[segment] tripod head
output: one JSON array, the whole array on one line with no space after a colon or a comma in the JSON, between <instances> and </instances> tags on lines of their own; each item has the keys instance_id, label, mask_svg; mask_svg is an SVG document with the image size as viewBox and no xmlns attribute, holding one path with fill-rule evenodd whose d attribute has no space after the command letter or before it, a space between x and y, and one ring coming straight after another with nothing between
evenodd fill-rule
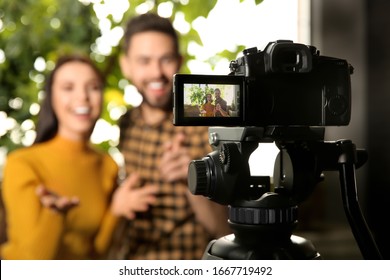
<instances>
[{"instance_id":1,"label":"tripod head","mask_svg":"<svg viewBox=\"0 0 390 280\"><path fill-rule=\"evenodd\" d=\"M365 258L380 259L380 254L365 222L358 205L355 184L355 169L363 165L368 158L364 150L356 150L351 141L343 140L332 142L324 142L324 128L298 127L209 127L209 139L214 151L202 159L192 161L189 166L189 188L194 195L203 195L220 204L229 205L229 222L234 234L211 242L206 250L204 259L316 259L321 257L311 242L291 234L298 223L297 213L298 205L308 198L319 182L323 180L322 171L339 171L344 205L353 233ZM275 161L272 185L269 176L250 176L249 158L260 142L275 142L280 151Z\"/></svg>"}]
</instances>

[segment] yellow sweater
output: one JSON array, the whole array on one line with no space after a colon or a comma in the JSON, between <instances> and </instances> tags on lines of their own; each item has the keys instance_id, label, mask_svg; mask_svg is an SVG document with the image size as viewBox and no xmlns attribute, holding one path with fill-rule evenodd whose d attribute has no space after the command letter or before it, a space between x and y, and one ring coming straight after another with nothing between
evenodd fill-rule
<instances>
[{"instance_id":1,"label":"yellow sweater","mask_svg":"<svg viewBox=\"0 0 390 280\"><path fill-rule=\"evenodd\" d=\"M8 156L4 171L2 191L6 212L8 241L1 246L0 255L2 259L89 259L99 258L106 250L110 242L113 229L117 219L109 213L110 197L116 182L118 167L111 157L107 154L101 153L79 142L73 142L57 136L50 141L15 151ZM78 196L80 204L64 214L57 213L42 206L35 192L38 184L43 184L50 190L57 194L67 196Z\"/></svg>"}]
</instances>

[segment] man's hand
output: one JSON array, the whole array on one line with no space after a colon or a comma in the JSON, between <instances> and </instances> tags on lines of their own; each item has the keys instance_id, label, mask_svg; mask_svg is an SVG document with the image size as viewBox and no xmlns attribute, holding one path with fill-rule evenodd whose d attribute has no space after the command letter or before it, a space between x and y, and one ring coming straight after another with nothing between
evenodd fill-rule
<instances>
[{"instance_id":1,"label":"man's hand","mask_svg":"<svg viewBox=\"0 0 390 280\"><path fill-rule=\"evenodd\" d=\"M180 180L187 180L188 172L188 167L191 160L188 149L185 145L185 135L182 133L178 133L180 134L175 135L174 139L164 145L164 151L161 159L160 166L160 170L162 179L168 182L172 182Z\"/></svg>"},{"instance_id":2,"label":"man's hand","mask_svg":"<svg viewBox=\"0 0 390 280\"><path fill-rule=\"evenodd\" d=\"M36 189L36 193L39 198L42 205L47 208L51 209L56 212L63 213L65 213L72 208L78 205L79 205L79 199L76 197L71 197L61 196L54 193L48 190L45 186L41 185L39 185Z\"/></svg>"},{"instance_id":3,"label":"man's hand","mask_svg":"<svg viewBox=\"0 0 390 280\"><path fill-rule=\"evenodd\" d=\"M222 116L227 117L225 116L229 116L229 114L225 111L224 111L219 103L217 103L215 107L215 111L216 111L220 112Z\"/></svg>"},{"instance_id":4,"label":"man's hand","mask_svg":"<svg viewBox=\"0 0 390 280\"><path fill-rule=\"evenodd\" d=\"M113 195L111 206L111 210L114 215L127 217L125 218L130 219L134 219L137 212L143 212L148 210L150 205L154 204L156 201L156 195L158 191L158 187L154 185L147 185L140 187L140 179L138 174L133 173L133 174L126 178L123 182L115 191Z\"/></svg>"}]
</instances>

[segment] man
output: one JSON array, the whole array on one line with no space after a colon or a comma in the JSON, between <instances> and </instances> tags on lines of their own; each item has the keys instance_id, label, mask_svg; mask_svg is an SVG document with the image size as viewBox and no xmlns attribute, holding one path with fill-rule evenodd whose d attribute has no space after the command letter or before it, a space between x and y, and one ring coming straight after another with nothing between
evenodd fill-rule
<instances>
[{"instance_id":1,"label":"man","mask_svg":"<svg viewBox=\"0 0 390 280\"><path fill-rule=\"evenodd\" d=\"M125 183L118 189L113 198L112 208L114 212L127 218L123 232L123 239L115 240L121 253L117 258L138 259L200 259L210 239L219 237L229 233L226 207L216 204L202 196L195 196L190 193L186 184L189 163L191 159L199 159L211 151L208 141L208 133L206 127L176 127L172 125L173 113L172 91L173 85L173 75L180 70L182 59L179 53L178 38L169 20L150 13L138 16L129 21L124 35L124 53L120 59L120 66L125 77L130 80L143 96L142 104L126 113L120 121L121 135L120 147L125 159L128 177Z\"/></svg>"},{"instance_id":2,"label":"man","mask_svg":"<svg viewBox=\"0 0 390 280\"><path fill-rule=\"evenodd\" d=\"M227 105L227 102L223 99L221 97L221 92L219 88L217 88L214 90L215 96L215 116L218 117L224 117L229 116Z\"/></svg>"}]
</instances>

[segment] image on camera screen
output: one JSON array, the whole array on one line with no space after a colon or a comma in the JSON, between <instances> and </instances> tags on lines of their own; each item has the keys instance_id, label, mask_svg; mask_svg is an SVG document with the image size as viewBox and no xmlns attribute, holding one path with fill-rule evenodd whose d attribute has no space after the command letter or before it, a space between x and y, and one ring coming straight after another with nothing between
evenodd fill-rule
<instances>
[{"instance_id":1,"label":"image on camera screen","mask_svg":"<svg viewBox=\"0 0 390 280\"><path fill-rule=\"evenodd\" d=\"M203 117L210 118L221 117L239 117L240 113L239 106L240 86L232 84L204 84L184 83L183 88L184 100L183 98L184 112L184 117L196 118Z\"/></svg>"}]
</instances>

